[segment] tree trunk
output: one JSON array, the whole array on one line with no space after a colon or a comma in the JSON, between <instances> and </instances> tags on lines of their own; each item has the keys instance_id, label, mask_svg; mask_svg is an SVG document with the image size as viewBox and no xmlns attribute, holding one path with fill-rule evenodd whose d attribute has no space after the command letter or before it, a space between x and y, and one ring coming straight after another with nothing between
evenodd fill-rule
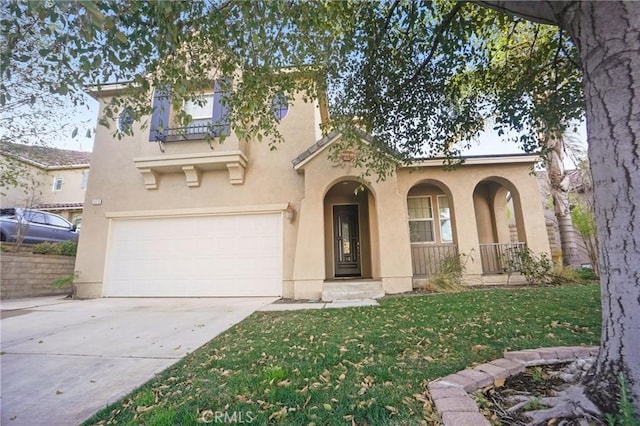
<instances>
[{"instance_id":1,"label":"tree trunk","mask_svg":"<svg viewBox=\"0 0 640 426\"><path fill-rule=\"evenodd\" d=\"M561 135L556 135L549 131L545 136L543 142L550 149L547 155L547 174L549 181L550 192L553 199L555 214L558 225L560 237L560 244L564 266L579 266L580 264L574 228L571 216L568 192L569 188L569 183L565 172L563 163L564 145Z\"/></svg>"},{"instance_id":2,"label":"tree trunk","mask_svg":"<svg viewBox=\"0 0 640 426\"><path fill-rule=\"evenodd\" d=\"M621 372L629 383L636 411L640 413L640 94L640 2L576 2L566 16L565 24L579 49L584 75L587 129L589 145L589 157L593 181L595 212L599 249L603 324L600 351L593 373L588 381L588 395L597 403L608 411L615 410L618 397L617 375Z\"/></svg>"},{"instance_id":3,"label":"tree trunk","mask_svg":"<svg viewBox=\"0 0 640 426\"><path fill-rule=\"evenodd\" d=\"M593 2L480 1L485 5L538 22L560 25L571 35L579 51L584 78L585 102L590 165L593 179L595 211L599 249L603 323L600 350L596 364L587 383L589 396L607 412L617 411L616 405L618 397L617 374L622 373L628 382L636 414L640 414L640 2L627 1Z\"/></svg>"}]
</instances>

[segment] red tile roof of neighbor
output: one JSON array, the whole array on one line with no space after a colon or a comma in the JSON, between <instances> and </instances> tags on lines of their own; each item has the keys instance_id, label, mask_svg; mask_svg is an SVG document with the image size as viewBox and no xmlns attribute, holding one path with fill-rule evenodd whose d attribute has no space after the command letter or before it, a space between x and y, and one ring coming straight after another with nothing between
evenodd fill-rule
<instances>
[{"instance_id":1,"label":"red tile roof of neighbor","mask_svg":"<svg viewBox=\"0 0 640 426\"><path fill-rule=\"evenodd\" d=\"M91 152L77 151L54 148L38 145L29 145L6 142L0 142L0 153L4 154L19 160L24 161L43 168L54 168L73 167L89 165L91 156Z\"/></svg>"},{"instance_id":2,"label":"red tile roof of neighbor","mask_svg":"<svg viewBox=\"0 0 640 426\"><path fill-rule=\"evenodd\" d=\"M66 209L64 210L73 209L83 209L83 202L70 202L68 203L43 203L35 205L33 208L46 210L48 209L52 210L57 209Z\"/></svg>"}]
</instances>

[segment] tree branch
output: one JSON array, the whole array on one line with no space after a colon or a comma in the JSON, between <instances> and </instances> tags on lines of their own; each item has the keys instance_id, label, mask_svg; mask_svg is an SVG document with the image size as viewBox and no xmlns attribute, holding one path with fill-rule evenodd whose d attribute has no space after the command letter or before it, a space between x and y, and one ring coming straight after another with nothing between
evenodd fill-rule
<instances>
[{"instance_id":1,"label":"tree branch","mask_svg":"<svg viewBox=\"0 0 640 426\"><path fill-rule=\"evenodd\" d=\"M429 53L419 66L410 79L406 80L401 86L406 87L407 85L415 83L426 67L432 59L442 40L442 35L448 27L455 16L464 5L464 2L457 2L453 7L443 18L442 22L435 28L433 41Z\"/></svg>"},{"instance_id":2,"label":"tree branch","mask_svg":"<svg viewBox=\"0 0 640 426\"><path fill-rule=\"evenodd\" d=\"M556 2L544 1L502 1L480 0L475 0L476 3L482 6L491 8L500 12L515 15L534 22L553 25L560 26L559 18L557 13L558 9L564 10L566 6L574 2L560 1Z\"/></svg>"}]
</instances>

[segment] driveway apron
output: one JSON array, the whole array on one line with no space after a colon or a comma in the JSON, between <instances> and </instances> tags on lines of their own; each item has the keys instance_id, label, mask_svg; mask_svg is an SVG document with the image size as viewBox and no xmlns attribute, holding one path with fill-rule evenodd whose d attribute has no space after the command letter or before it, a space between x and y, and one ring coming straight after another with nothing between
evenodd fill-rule
<instances>
[{"instance_id":1,"label":"driveway apron","mask_svg":"<svg viewBox=\"0 0 640 426\"><path fill-rule=\"evenodd\" d=\"M9 426L46 424L67 426L80 423L102 408L128 393L258 309L272 302L276 298L174 298L140 299L136 298L79 300L66 300L58 297L2 301L0 372L1 424Z\"/></svg>"}]
</instances>

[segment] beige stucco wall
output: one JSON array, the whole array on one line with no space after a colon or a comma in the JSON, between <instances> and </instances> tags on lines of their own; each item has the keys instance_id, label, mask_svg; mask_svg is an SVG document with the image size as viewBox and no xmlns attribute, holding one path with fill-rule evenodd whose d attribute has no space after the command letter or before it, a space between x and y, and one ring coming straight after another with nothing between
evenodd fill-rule
<instances>
[{"instance_id":1,"label":"beige stucco wall","mask_svg":"<svg viewBox=\"0 0 640 426\"><path fill-rule=\"evenodd\" d=\"M490 210L492 206L478 196L482 194L492 200L491 194L484 191L484 187L495 187L495 185L478 185L485 181L497 182L511 190L514 196L515 214L519 229L519 234L526 239L527 246L536 253L549 253L549 245L545 229L542 205L539 201L536 178L530 173L534 160L514 157L514 162L507 162L503 159L496 160L486 159L470 161L452 171L447 171L435 164L418 169L401 169L398 175L400 192L407 194L412 187L423 181L435 181L447 188L451 195L450 202L454 219L454 234L460 253L470 255L466 267L467 279L470 284L481 284L482 267L478 250L480 242L493 242L493 235ZM504 207L500 213L505 219L499 218L498 223L508 228ZM474 197L475 188L480 189Z\"/></svg>"},{"instance_id":2,"label":"beige stucco wall","mask_svg":"<svg viewBox=\"0 0 640 426\"><path fill-rule=\"evenodd\" d=\"M110 224L118 214L170 214L201 209L228 208L239 212L269 205L291 205L296 212L291 222L283 214L283 296L301 299L320 298L325 280L334 278L333 264L332 205L355 202L359 205L360 219L363 276L381 280L385 292L392 293L412 290L412 270L406 196L413 187L422 182L430 182L431 195L448 194L455 239L461 253L472 254L467 270L470 283L481 282L482 270L478 252L484 220L475 208L474 191L479 183L485 180L498 182L513 192L519 231L533 251L547 253L549 249L536 179L530 173L532 159L515 163L487 159L461 166L455 171L445 171L440 163L428 162L417 169L402 168L384 181L366 183L367 191L353 197L330 190L343 182L359 182L362 171L346 163L335 164L328 159L327 150L323 148L294 168L291 161L317 141L317 106L297 99L280 126L285 142L272 152L267 142L244 142L231 135L223 145L213 145L213 151L205 141L166 142L162 151L157 143L148 141L148 131L134 126L134 136L114 140L109 129L99 126L97 130L76 265L78 297L101 297ZM229 180L232 176L226 167L202 172L197 176L186 174L178 167L166 165L166 158L188 158L203 155L215 155L226 152L240 152L247 160L243 183ZM142 162L156 168L156 173L144 172Z\"/></svg>"},{"instance_id":3,"label":"beige stucco wall","mask_svg":"<svg viewBox=\"0 0 640 426\"><path fill-rule=\"evenodd\" d=\"M7 208L12 207L28 207L33 205L39 203L45 190L51 191L51 185L45 188L46 173L44 170L25 163L21 162L17 163L21 170L21 176L17 177L20 183L18 186L8 185L3 185L0 189L1 196L0 197L0 206ZM0 161L7 161L5 156L0 155Z\"/></svg>"},{"instance_id":4,"label":"beige stucco wall","mask_svg":"<svg viewBox=\"0 0 640 426\"><path fill-rule=\"evenodd\" d=\"M314 116L315 104L298 101L291 108L281 124L280 130L288 143L277 145L277 150L272 151L266 141L245 143L238 140L233 134L221 145L213 143L213 151L205 141L166 142L162 153L158 143L148 141L148 129L142 130L138 124L134 129L134 135L117 141L112 137L110 129L98 125L94 144L93 161L87 189L82 231L80 237L76 268L77 277L78 297L101 297L105 255L110 223L107 214L112 213L138 211L170 212L176 210L227 207L234 207L240 210L253 206L291 203L294 209L299 213L304 187L304 178L293 169L291 160L315 141L315 129L308 125L308 118ZM157 189L146 189L143 175L136 165L133 159L164 158L197 153L220 153L241 150L248 160L243 184L232 184L227 168L201 172L199 186L187 186L185 172L161 173L157 174ZM291 221L284 219L283 224L284 235L283 250L284 296L293 297L292 280L293 260L298 220Z\"/></svg>"}]
</instances>

